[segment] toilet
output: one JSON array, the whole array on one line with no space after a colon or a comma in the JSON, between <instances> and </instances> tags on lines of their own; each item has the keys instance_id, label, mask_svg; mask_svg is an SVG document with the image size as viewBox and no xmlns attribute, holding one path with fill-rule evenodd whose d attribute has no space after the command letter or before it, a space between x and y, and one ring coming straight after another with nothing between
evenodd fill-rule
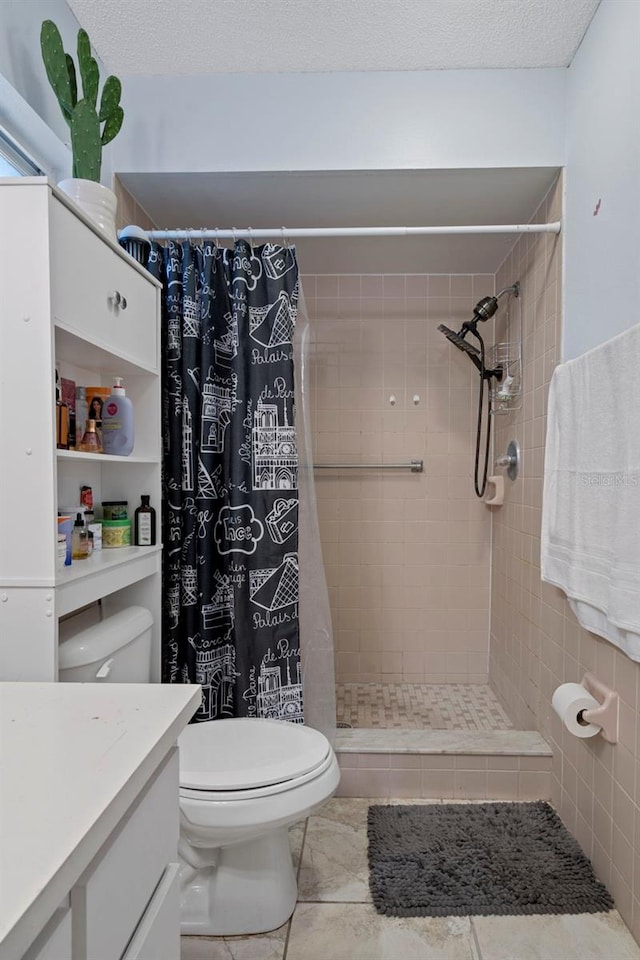
<instances>
[{"instance_id":1,"label":"toilet","mask_svg":"<svg viewBox=\"0 0 640 960\"><path fill-rule=\"evenodd\" d=\"M180 788L181 932L190 935L227 936L265 932L280 927L293 912L298 895L288 836L288 827L310 815L333 795L340 779L339 768L332 746L323 734L302 724L258 718L230 718L189 725L178 738L180 757ZM59 680L88 682L150 682L152 617L147 609L132 607L89 625L79 617L60 625Z\"/></svg>"},{"instance_id":2,"label":"toilet","mask_svg":"<svg viewBox=\"0 0 640 960\"><path fill-rule=\"evenodd\" d=\"M181 932L196 935L234 935L264 932L281 926L293 912L298 894L287 829L320 807L335 791L339 781L339 769L334 752L324 734L303 725L269 719L241 718L216 720L188 726L179 737L181 831L179 851L183 863L181 917Z\"/></svg>"},{"instance_id":3,"label":"toilet","mask_svg":"<svg viewBox=\"0 0 640 960\"><path fill-rule=\"evenodd\" d=\"M60 681L91 682L151 682L151 655L153 619L149 610L140 606L132 606L101 619L99 608L93 606L59 624L58 675Z\"/></svg>"}]
</instances>

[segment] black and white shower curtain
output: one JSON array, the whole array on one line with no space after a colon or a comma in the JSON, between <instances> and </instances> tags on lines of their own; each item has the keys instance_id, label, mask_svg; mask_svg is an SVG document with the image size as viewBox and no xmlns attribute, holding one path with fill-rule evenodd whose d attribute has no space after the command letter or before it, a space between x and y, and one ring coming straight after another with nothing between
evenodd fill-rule
<instances>
[{"instance_id":1,"label":"black and white shower curtain","mask_svg":"<svg viewBox=\"0 0 640 960\"><path fill-rule=\"evenodd\" d=\"M163 284L163 681L168 682L198 682L204 692L197 720L250 716L303 722L298 613L298 471L294 400L293 335L296 321L299 281L295 251L272 243L255 248L239 240L232 251L212 244L170 243L166 246L152 245L148 268Z\"/></svg>"}]
</instances>

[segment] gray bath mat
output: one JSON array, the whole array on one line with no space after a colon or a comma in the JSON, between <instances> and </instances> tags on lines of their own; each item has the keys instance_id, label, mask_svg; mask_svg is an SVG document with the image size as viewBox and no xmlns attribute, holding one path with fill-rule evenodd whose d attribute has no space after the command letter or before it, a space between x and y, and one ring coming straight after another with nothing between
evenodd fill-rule
<instances>
[{"instance_id":1,"label":"gray bath mat","mask_svg":"<svg viewBox=\"0 0 640 960\"><path fill-rule=\"evenodd\" d=\"M606 888L595 877L590 863L550 805L542 801L529 803L375 805L368 808L370 888L377 912L394 916L564 914L609 911L614 903Z\"/></svg>"}]
</instances>

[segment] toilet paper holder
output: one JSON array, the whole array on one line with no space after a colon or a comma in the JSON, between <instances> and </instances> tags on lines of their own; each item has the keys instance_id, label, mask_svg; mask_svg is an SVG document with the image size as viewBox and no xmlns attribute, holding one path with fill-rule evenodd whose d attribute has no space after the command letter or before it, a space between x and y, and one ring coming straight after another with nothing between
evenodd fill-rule
<instances>
[{"instance_id":1,"label":"toilet paper holder","mask_svg":"<svg viewBox=\"0 0 640 960\"><path fill-rule=\"evenodd\" d=\"M590 673L585 673L582 679L582 684L601 705L597 708L582 711L578 721L586 725L595 724L601 727L600 733L608 743L618 743L619 721L619 696L617 692L612 690Z\"/></svg>"}]
</instances>

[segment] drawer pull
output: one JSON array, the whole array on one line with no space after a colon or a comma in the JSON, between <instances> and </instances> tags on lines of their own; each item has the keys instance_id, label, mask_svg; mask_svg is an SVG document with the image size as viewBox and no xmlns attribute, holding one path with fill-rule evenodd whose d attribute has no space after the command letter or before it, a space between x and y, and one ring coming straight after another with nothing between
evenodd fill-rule
<instances>
[{"instance_id":1,"label":"drawer pull","mask_svg":"<svg viewBox=\"0 0 640 960\"><path fill-rule=\"evenodd\" d=\"M119 308L125 310L127 306L127 300L117 289L108 295L108 301L112 304L115 309Z\"/></svg>"}]
</instances>

